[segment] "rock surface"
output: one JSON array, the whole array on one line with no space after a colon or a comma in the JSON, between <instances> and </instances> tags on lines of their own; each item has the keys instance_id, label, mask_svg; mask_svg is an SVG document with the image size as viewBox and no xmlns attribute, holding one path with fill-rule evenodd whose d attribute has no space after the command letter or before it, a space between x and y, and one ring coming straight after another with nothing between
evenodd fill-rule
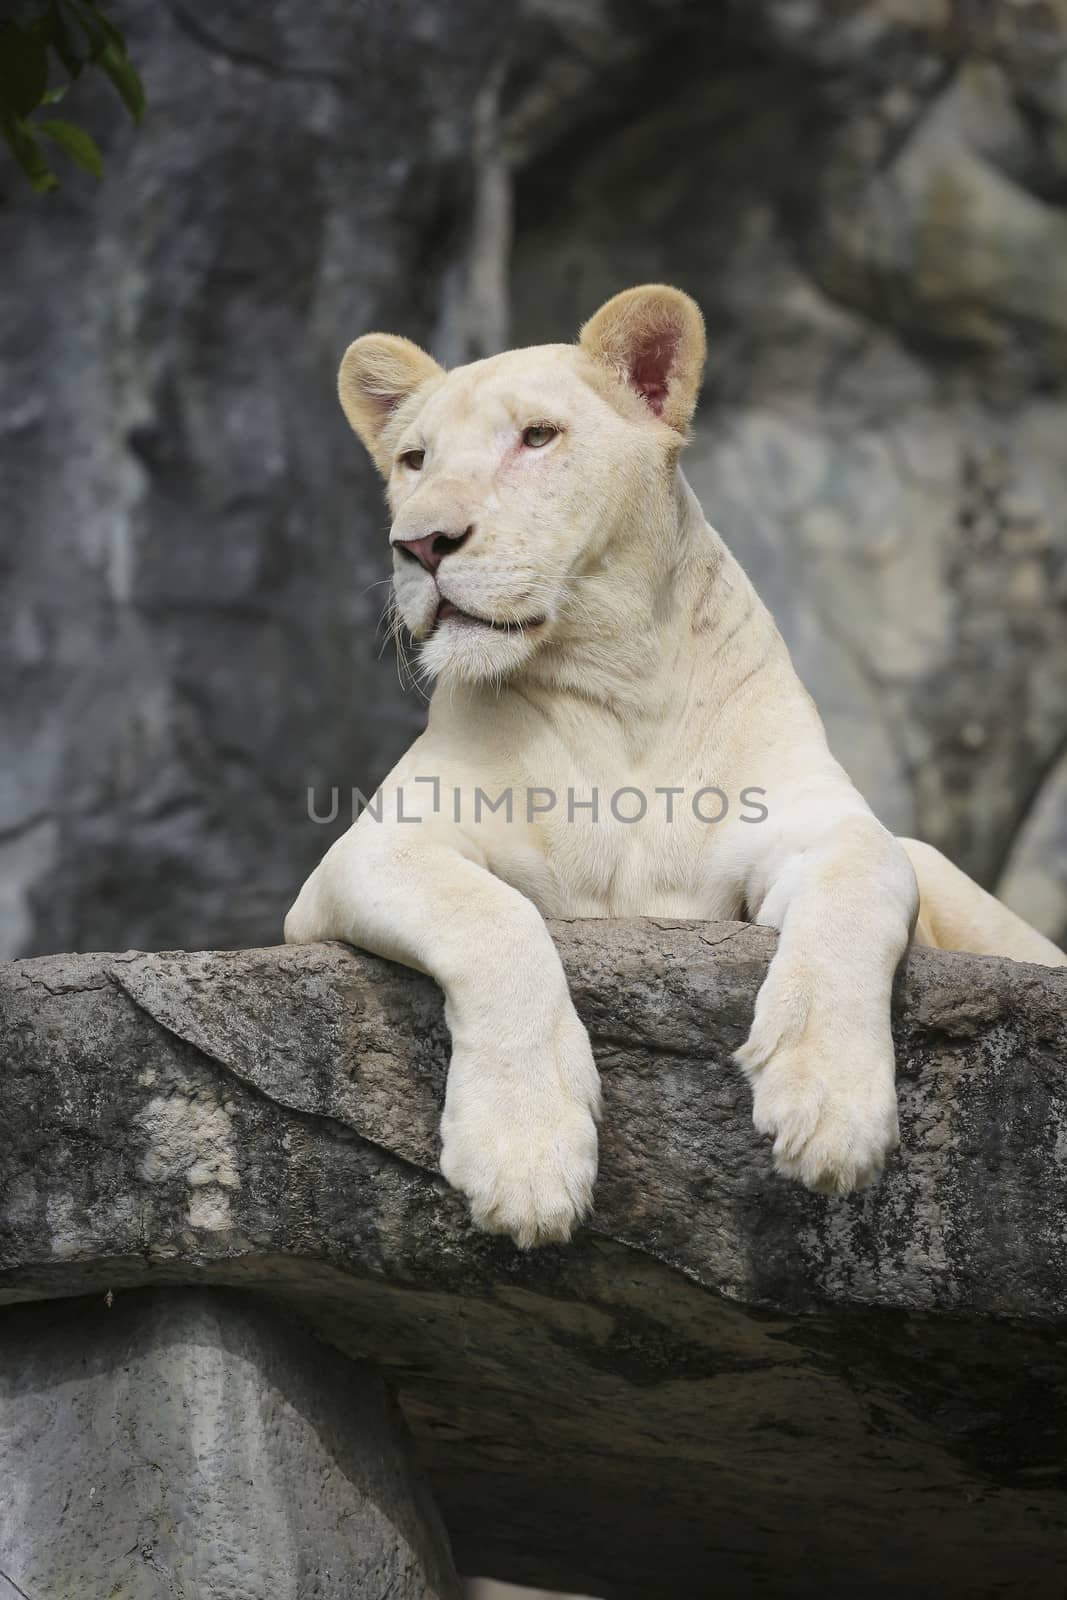
<instances>
[{"instance_id":1,"label":"rock surface","mask_svg":"<svg viewBox=\"0 0 1067 1600\"><path fill-rule=\"evenodd\" d=\"M0 1560L14 1593L52 1600L92 1595L147 1600L261 1600L270 1595L326 1600L389 1596L391 1600L460 1600L446 1535L417 1472L383 1382L245 1294L184 1288L125 1295L114 1299L6 1309L0 1333Z\"/></svg>"},{"instance_id":2,"label":"rock surface","mask_svg":"<svg viewBox=\"0 0 1067 1600\"><path fill-rule=\"evenodd\" d=\"M453 329L468 292L479 92L508 39L512 0L459 0L444 11L431 0L241 2L220 8L179 0L129 0L121 16L152 107L136 134L107 86L72 111L100 134L108 171L99 188L72 175L56 197L33 195L4 159L0 205L0 481L4 482L0 554L0 953L141 945L261 943L279 937L282 914L331 832L308 821L308 788L324 812L332 784L344 787L373 785L422 724L422 700L402 695L393 656L375 629L385 602L381 488L336 405L338 356L355 332L395 325L432 344L444 315Z\"/></svg>"},{"instance_id":3,"label":"rock surface","mask_svg":"<svg viewBox=\"0 0 1067 1600\"><path fill-rule=\"evenodd\" d=\"M379 486L336 408L333 374L347 339L378 324L413 336L452 363L517 340L568 338L604 295L651 276L681 283L706 307L712 360L688 469L705 506L774 609L841 757L888 825L929 839L1055 938L1067 938L1067 836L1061 822L1067 740L1067 399L1067 9L1062 0L859 0L488 0L206 4L127 0L122 17L148 88L150 115L135 135L107 91L81 108L107 151L103 185L73 174L56 198L30 195L5 166L0 221L0 478L5 486L0 551L0 951L271 942L298 884L347 816L352 785L371 791L422 719L374 632L388 574ZM307 790L327 816L334 784L343 794L331 828L308 820Z\"/></svg>"},{"instance_id":4,"label":"rock surface","mask_svg":"<svg viewBox=\"0 0 1067 1600\"><path fill-rule=\"evenodd\" d=\"M460 1570L630 1600L672 1600L680 1594L895 1597L907 1592L1060 1596L1067 1581L1065 1168L1067 1164L1067 973L960 955L912 951L897 983L896 1009L903 1147L877 1189L844 1200L813 1196L773 1176L730 1053L743 1038L774 936L739 924L596 923L553 926L603 1073L606 1103L595 1217L568 1247L529 1254L469 1231L462 1204L435 1172L436 1127L448 1050L439 993L426 979L338 946L199 954L56 957L10 965L0 971L0 1116L0 1292L7 1302L83 1295L116 1297L151 1284L226 1285L299 1315L342 1354L375 1362L396 1392L450 1531Z\"/></svg>"}]
</instances>

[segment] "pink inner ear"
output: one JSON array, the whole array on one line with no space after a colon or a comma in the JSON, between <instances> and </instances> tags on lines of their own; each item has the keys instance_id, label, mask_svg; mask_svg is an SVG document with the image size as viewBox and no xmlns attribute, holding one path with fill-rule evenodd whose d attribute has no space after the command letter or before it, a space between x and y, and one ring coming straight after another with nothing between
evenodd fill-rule
<instances>
[{"instance_id":1,"label":"pink inner ear","mask_svg":"<svg viewBox=\"0 0 1067 1600\"><path fill-rule=\"evenodd\" d=\"M632 385L642 396L655 415L661 416L668 396L670 375L677 349L677 338L668 332L653 336L648 344L634 353L630 369L630 380Z\"/></svg>"}]
</instances>

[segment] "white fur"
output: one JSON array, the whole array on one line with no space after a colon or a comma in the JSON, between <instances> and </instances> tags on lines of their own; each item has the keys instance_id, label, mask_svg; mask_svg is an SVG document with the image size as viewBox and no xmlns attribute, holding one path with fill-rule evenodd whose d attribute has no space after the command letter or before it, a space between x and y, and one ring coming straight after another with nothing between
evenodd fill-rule
<instances>
[{"instance_id":1,"label":"white fur","mask_svg":"<svg viewBox=\"0 0 1067 1600\"><path fill-rule=\"evenodd\" d=\"M1058 965L1065 957L927 846L891 838L829 753L820 721L767 611L703 514L677 465L703 362L703 326L691 300L657 285L615 298L587 326L581 344L509 352L446 374L407 341L372 334L349 348L340 378L344 408L388 479L393 542L473 530L432 575L398 550L393 558L397 607L437 685L427 728L385 783L383 820L365 813L307 880L285 924L289 942L339 938L429 973L443 986L454 1049L442 1127L442 1172L469 1200L476 1223L527 1245L566 1238L589 1205L596 1168L597 1071L543 916L745 918L780 929L781 937L738 1060L752 1084L756 1126L772 1139L777 1169L819 1189L842 1192L874 1179L898 1137L889 1005L893 972L915 926L919 940ZM687 797L706 784L722 788L732 808L718 825L697 821ZM641 822L620 822L607 803L622 786L638 787L653 801ZM474 789L515 792L514 816L472 812ZM441 593L465 611L512 626L492 629L454 618L432 626ZM555 811L526 818L525 791L546 786L561 796ZM766 821L745 821L737 797L745 787L765 790ZM549 421L561 431L541 449L522 445L523 429ZM684 787L669 826L657 787ZM565 805L600 793L600 816Z\"/></svg>"}]
</instances>

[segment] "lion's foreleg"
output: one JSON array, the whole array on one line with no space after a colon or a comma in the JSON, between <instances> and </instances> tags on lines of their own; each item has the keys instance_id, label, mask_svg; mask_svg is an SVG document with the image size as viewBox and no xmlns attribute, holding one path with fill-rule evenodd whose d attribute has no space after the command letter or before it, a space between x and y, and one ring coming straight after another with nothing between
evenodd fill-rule
<instances>
[{"instance_id":1,"label":"lion's foreleg","mask_svg":"<svg viewBox=\"0 0 1067 1600\"><path fill-rule=\"evenodd\" d=\"M508 1233L522 1246L565 1240L590 1204L597 1163L596 1118L599 1112L599 1081L586 1031L574 1010L561 962L543 919L530 900L487 870L464 849L418 830L358 825L335 846L305 886L285 925L290 943L335 937L431 974L444 990L452 1051L441 1130L441 1171L468 1198L475 1223L486 1231Z\"/></svg>"},{"instance_id":2,"label":"lion's foreleg","mask_svg":"<svg viewBox=\"0 0 1067 1600\"><path fill-rule=\"evenodd\" d=\"M890 1000L894 971L907 943L918 902L914 874L898 843L869 814L853 813L785 845L766 882L757 920L780 929L780 944L757 1000L752 1031L736 1057L752 1084L755 1126L773 1137L776 1168L819 1190L843 1192L873 1180L898 1138L894 1059L890 1027Z\"/></svg>"}]
</instances>

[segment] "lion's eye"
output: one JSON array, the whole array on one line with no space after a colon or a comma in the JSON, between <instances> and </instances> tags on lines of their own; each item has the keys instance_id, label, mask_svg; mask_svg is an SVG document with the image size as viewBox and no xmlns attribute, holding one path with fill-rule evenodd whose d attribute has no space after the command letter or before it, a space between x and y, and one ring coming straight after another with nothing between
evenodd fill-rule
<instances>
[{"instance_id":1,"label":"lion's eye","mask_svg":"<svg viewBox=\"0 0 1067 1600\"><path fill-rule=\"evenodd\" d=\"M558 435L560 430L554 426L547 424L540 424L525 428L522 437L522 441L525 446L532 449L542 448Z\"/></svg>"},{"instance_id":2,"label":"lion's eye","mask_svg":"<svg viewBox=\"0 0 1067 1600\"><path fill-rule=\"evenodd\" d=\"M413 449L402 453L399 459L400 464L414 471L418 471L423 467L425 452L420 449Z\"/></svg>"}]
</instances>

